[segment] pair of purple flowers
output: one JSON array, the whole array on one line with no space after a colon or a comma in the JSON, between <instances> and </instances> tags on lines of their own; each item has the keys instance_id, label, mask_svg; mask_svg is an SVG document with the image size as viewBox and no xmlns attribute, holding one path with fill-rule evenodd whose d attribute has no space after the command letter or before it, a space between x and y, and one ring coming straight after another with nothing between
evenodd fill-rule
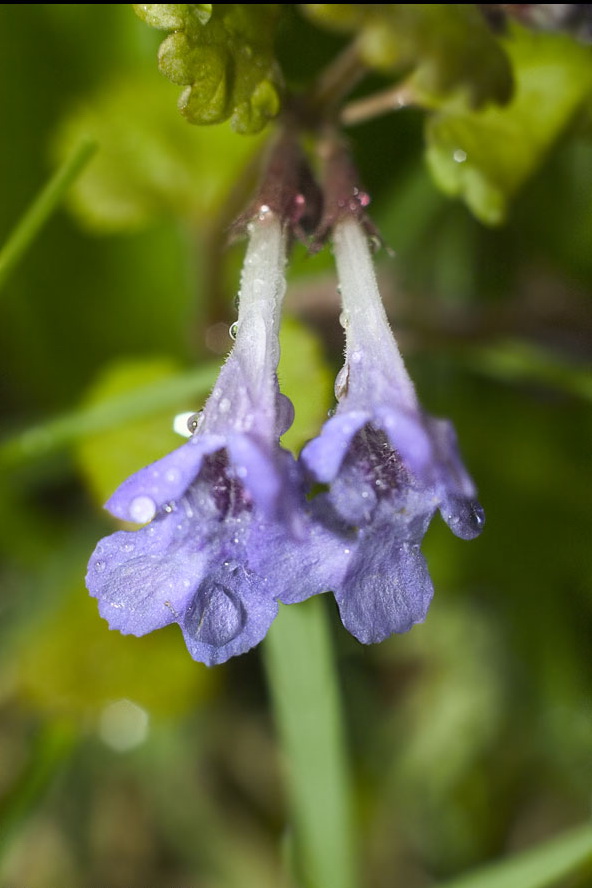
<instances>
[{"instance_id":1,"label":"pair of purple flowers","mask_svg":"<svg viewBox=\"0 0 592 888\"><path fill-rule=\"evenodd\" d=\"M279 214L264 207L249 227L249 243L243 269L236 341L204 409L191 423L192 436L182 447L126 480L105 506L118 518L146 525L137 531L119 531L99 542L89 564L86 584L111 628L140 636L173 622L179 623L192 658L213 665L250 649L264 637L278 611L278 602L292 604L329 590L335 594L344 626L363 643L377 642L424 620L434 589L419 545L437 509L455 535L468 540L480 534L484 519L473 484L460 458L452 424L424 414L390 329L377 288L367 237L355 213L343 213L332 229L346 331L345 363L336 380L337 407L318 437L308 443L297 460L278 443L294 417L291 402L279 392L276 373L279 357L278 329L285 286L286 228Z\"/></svg>"}]
</instances>

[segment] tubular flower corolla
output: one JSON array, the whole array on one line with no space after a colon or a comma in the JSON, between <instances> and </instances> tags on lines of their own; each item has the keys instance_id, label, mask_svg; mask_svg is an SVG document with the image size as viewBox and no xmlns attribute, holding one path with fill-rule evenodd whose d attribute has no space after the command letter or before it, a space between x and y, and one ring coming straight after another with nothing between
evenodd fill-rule
<instances>
[{"instance_id":1,"label":"tubular flower corolla","mask_svg":"<svg viewBox=\"0 0 592 888\"><path fill-rule=\"evenodd\" d=\"M320 435L305 446L300 459L312 480L329 486L312 501L315 517L328 527L349 527L353 539L348 545L351 552L340 579L332 586L345 627L363 643L378 642L395 632L402 632L424 619L434 591L420 545L433 515L438 510L454 534L468 540L480 534L485 518L476 497L474 485L460 458L454 428L448 420L432 418L422 410L387 320L378 291L367 238L360 222L348 215L336 223L333 236L343 307L343 322L346 329L345 363L336 380L337 409L325 424Z\"/></svg>"},{"instance_id":2,"label":"tubular flower corolla","mask_svg":"<svg viewBox=\"0 0 592 888\"><path fill-rule=\"evenodd\" d=\"M250 226L250 239L243 269L236 341L203 411L192 419L192 436L182 447L124 481L105 506L117 518L146 525L135 531L119 531L99 542L91 558L87 576L88 591L99 600L99 610L110 626L124 633L142 635L176 621L180 625L191 656L208 664L220 663L253 647L264 637L278 610L277 597L289 578L274 575L274 558L266 556L271 541L299 535L298 469L292 456L278 446L279 436L292 424L292 403L279 393L276 372L279 356L278 328L285 283L286 235L278 216L264 208Z\"/></svg>"}]
</instances>

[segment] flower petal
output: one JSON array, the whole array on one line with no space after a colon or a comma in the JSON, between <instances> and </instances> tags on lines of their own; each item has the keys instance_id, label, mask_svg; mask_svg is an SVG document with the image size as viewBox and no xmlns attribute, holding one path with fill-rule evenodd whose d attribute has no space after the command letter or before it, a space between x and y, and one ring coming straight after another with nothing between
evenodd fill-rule
<instances>
[{"instance_id":1,"label":"flower petal","mask_svg":"<svg viewBox=\"0 0 592 888\"><path fill-rule=\"evenodd\" d=\"M371 415L366 412L358 410L352 410L335 415L325 423L319 436L306 444L301 454L302 461L318 482L327 483L333 480L337 474L356 433L371 419Z\"/></svg>"},{"instance_id":2,"label":"flower petal","mask_svg":"<svg viewBox=\"0 0 592 888\"><path fill-rule=\"evenodd\" d=\"M207 576L194 593L181 625L186 644L191 655L196 660L211 665L219 664L236 655L244 653L259 643L266 634L278 611L278 603L270 596L267 581L245 569L242 565L224 566Z\"/></svg>"},{"instance_id":3,"label":"flower petal","mask_svg":"<svg viewBox=\"0 0 592 888\"><path fill-rule=\"evenodd\" d=\"M90 594L98 599L100 613L109 623L110 627L126 634L142 635L175 621L187 606L187 602L210 564L211 554L204 542L196 540L188 521L180 521L177 515L172 514L157 519L148 526L136 531L119 531L104 539L98 544L90 560L86 581Z\"/></svg>"},{"instance_id":4,"label":"flower petal","mask_svg":"<svg viewBox=\"0 0 592 888\"><path fill-rule=\"evenodd\" d=\"M104 506L115 516L123 520L145 523L151 520L157 512L168 503L176 501L181 497L198 474L204 457L224 447L225 441L223 437L214 435L196 435L176 450L152 464L142 469L123 482Z\"/></svg>"},{"instance_id":5,"label":"flower petal","mask_svg":"<svg viewBox=\"0 0 592 888\"><path fill-rule=\"evenodd\" d=\"M358 549L341 586L335 593L343 624L359 641L366 644L380 642L393 634L407 631L415 624L424 620L433 594L433 588L425 560L417 544L399 543L389 526L385 525L381 530L368 535Z\"/></svg>"},{"instance_id":6,"label":"flower petal","mask_svg":"<svg viewBox=\"0 0 592 888\"><path fill-rule=\"evenodd\" d=\"M278 501L282 492L282 477L274 461L274 456L266 446L261 444L254 436L243 434L234 434L228 436L226 447L229 454L234 473L248 491L265 516L274 517L278 510Z\"/></svg>"}]
</instances>

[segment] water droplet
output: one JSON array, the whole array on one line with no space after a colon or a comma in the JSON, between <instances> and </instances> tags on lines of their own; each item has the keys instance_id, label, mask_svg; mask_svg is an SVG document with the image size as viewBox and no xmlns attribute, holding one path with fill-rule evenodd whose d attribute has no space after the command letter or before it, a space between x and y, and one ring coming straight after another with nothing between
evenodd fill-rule
<instances>
[{"instance_id":1,"label":"water droplet","mask_svg":"<svg viewBox=\"0 0 592 888\"><path fill-rule=\"evenodd\" d=\"M347 393L349 376L349 369L346 364L339 372L336 378L334 392L335 390L335 395L338 401Z\"/></svg>"},{"instance_id":2,"label":"water droplet","mask_svg":"<svg viewBox=\"0 0 592 888\"><path fill-rule=\"evenodd\" d=\"M176 504L175 502L171 502L164 505L164 511L169 514L173 512L176 508Z\"/></svg>"},{"instance_id":3,"label":"water droplet","mask_svg":"<svg viewBox=\"0 0 592 888\"><path fill-rule=\"evenodd\" d=\"M381 238L377 235L372 235L369 240L370 248L373 254L377 253L382 247L382 243Z\"/></svg>"},{"instance_id":4,"label":"water droplet","mask_svg":"<svg viewBox=\"0 0 592 888\"><path fill-rule=\"evenodd\" d=\"M97 562L96 560L94 567L97 572L101 572L105 571L106 565L105 561L99 560Z\"/></svg>"},{"instance_id":5,"label":"water droplet","mask_svg":"<svg viewBox=\"0 0 592 888\"><path fill-rule=\"evenodd\" d=\"M240 303L241 296L241 292L240 289L234 299L234 307L236 311L238 311Z\"/></svg>"},{"instance_id":6,"label":"water droplet","mask_svg":"<svg viewBox=\"0 0 592 888\"><path fill-rule=\"evenodd\" d=\"M342 311L339 316L339 322L344 329L346 329L349 325L349 313L346 311Z\"/></svg>"},{"instance_id":7,"label":"water droplet","mask_svg":"<svg viewBox=\"0 0 592 888\"><path fill-rule=\"evenodd\" d=\"M187 428L192 434L196 432L202 424L204 416L203 415L205 411L201 410L196 413L192 414L187 420Z\"/></svg>"},{"instance_id":8,"label":"water droplet","mask_svg":"<svg viewBox=\"0 0 592 888\"><path fill-rule=\"evenodd\" d=\"M181 474L178 468L172 468L166 471L165 477L166 481L172 484L177 482L181 479Z\"/></svg>"},{"instance_id":9,"label":"water droplet","mask_svg":"<svg viewBox=\"0 0 592 888\"><path fill-rule=\"evenodd\" d=\"M193 430L188 427L191 420L196 414L192 411L185 411L178 414L174 417L172 425L174 432L186 438L191 436Z\"/></svg>"},{"instance_id":10,"label":"water droplet","mask_svg":"<svg viewBox=\"0 0 592 888\"><path fill-rule=\"evenodd\" d=\"M351 552L352 551L348 548L344 548L344 554L349 555Z\"/></svg>"},{"instance_id":11,"label":"water droplet","mask_svg":"<svg viewBox=\"0 0 592 888\"><path fill-rule=\"evenodd\" d=\"M467 159L467 154L464 150L460 149L456 149L453 153L453 158L456 163L464 163Z\"/></svg>"},{"instance_id":12,"label":"water droplet","mask_svg":"<svg viewBox=\"0 0 592 888\"><path fill-rule=\"evenodd\" d=\"M351 355L350 359L352 363L359 363L362 359L362 353L359 351L354 351Z\"/></svg>"},{"instance_id":13,"label":"water droplet","mask_svg":"<svg viewBox=\"0 0 592 888\"><path fill-rule=\"evenodd\" d=\"M336 413L336 409L335 407L328 409L327 414L328 418L332 418Z\"/></svg>"},{"instance_id":14,"label":"water droplet","mask_svg":"<svg viewBox=\"0 0 592 888\"><path fill-rule=\"evenodd\" d=\"M230 325L229 330L229 335L232 340L235 341L237 336L238 330L238 321L235 321Z\"/></svg>"},{"instance_id":15,"label":"water droplet","mask_svg":"<svg viewBox=\"0 0 592 888\"><path fill-rule=\"evenodd\" d=\"M271 213L271 209L267 204L262 204L259 209L258 217L261 222Z\"/></svg>"},{"instance_id":16,"label":"water droplet","mask_svg":"<svg viewBox=\"0 0 592 888\"><path fill-rule=\"evenodd\" d=\"M152 520L156 512L156 504L152 498L144 495L141 495L134 498L131 502L129 508L129 515L132 521L139 523L146 523Z\"/></svg>"},{"instance_id":17,"label":"water droplet","mask_svg":"<svg viewBox=\"0 0 592 888\"><path fill-rule=\"evenodd\" d=\"M182 582L183 587L185 588L189 588L191 584L189 580L188 579L184 579Z\"/></svg>"},{"instance_id":18,"label":"water droplet","mask_svg":"<svg viewBox=\"0 0 592 888\"><path fill-rule=\"evenodd\" d=\"M135 544L133 543L127 543L122 546L122 550L125 552L130 552L134 550L135 548Z\"/></svg>"},{"instance_id":19,"label":"water droplet","mask_svg":"<svg viewBox=\"0 0 592 888\"><path fill-rule=\"evenodd\" d=\"M231 407L231 401L227 398L223 398L220 403L219 408L220 413L228 413Z\"/></svg>"}]
</instances>

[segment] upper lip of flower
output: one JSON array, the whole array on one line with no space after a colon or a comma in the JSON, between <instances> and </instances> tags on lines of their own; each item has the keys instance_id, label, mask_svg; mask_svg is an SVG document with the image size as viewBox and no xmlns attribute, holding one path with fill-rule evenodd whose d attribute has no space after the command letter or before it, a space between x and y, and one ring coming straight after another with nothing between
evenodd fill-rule
<instances>
[{"instance_id":1,"label":"upper lip of flower","mask_svg":"<svg viewBox=\"0 0 592 888\"><path fill-rule=\"evenodd\" d=\"M320 435L305 447L302 453L303 463L317 480L328 484L335 478L354 439L366 427L383 430L394 451L418 482L423 484L434 508L439 507L453 532L465 537L476 536L483 526L482 511L476 502L474 485L461 460L453 427L448 420L432 418L422 410L387 321L377 288L366 236L354 218L345 218L337 224L334 238L346 324L346 360L336 384L336 392L339 402L334 416L327 421Z\"/></svg>"}]
</instances>

